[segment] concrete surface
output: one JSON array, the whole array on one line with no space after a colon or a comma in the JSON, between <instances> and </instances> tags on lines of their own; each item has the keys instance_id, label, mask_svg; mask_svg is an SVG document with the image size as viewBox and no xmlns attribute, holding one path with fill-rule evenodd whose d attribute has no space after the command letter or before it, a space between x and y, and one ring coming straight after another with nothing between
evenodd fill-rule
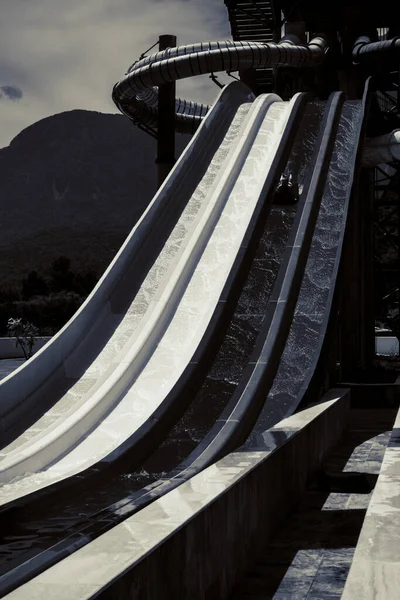
<instances>
[{"instance_id":1,"label":"concrete surface","mask_svg":"<svg viewBox=\"0 0 400 600\"><path fill-rule=\"evenodd\" d=\"M346 600L398 600L400 593L400 423L400 410L394 425L378 479L366 515L342 598Z\"/></svg>"},{"instance_id":2,"label":"concrete surface","mask_svg":"<svg viewBox=\"0 0 400 600\"><path fill-rule=\"evenodd\" d=\"M297 501L310 475L320 464L340 437L345 427L349 408L349 393L344 390L332 390L320 404L286 419L264 434L265 449L258 452L235 452L205 470L94 541L8 595L8 599L57 598L73 598L77 600L93 597L112 600L144 597L148 600L226 598L240 574L245 570L260 545L264 545L274 530Z\"/></svg>"}]
</instances>

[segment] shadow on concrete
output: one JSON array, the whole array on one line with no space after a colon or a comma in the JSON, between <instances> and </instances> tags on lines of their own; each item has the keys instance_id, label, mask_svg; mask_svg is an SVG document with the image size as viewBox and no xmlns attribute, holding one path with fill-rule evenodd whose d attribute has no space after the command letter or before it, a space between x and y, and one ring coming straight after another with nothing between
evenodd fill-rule
<instances>
[{"instance_id":1,"label":"shadow on concrete","mask_svg":"<svg viewBox=\"0 0 400 600\"><path fill-rule=\"evenodd\" d=\"M380 465L390 438L390 431L396 414L395 410L373 411L352 411L350 426L322 467L314 476L297 510L285 520L269 545L256 556L251 566L232 594L229 600L263 599L286 600L290 598L323 600L339 599L342 594L371 495L377 481Z\"/></svg>"}]
</instances>

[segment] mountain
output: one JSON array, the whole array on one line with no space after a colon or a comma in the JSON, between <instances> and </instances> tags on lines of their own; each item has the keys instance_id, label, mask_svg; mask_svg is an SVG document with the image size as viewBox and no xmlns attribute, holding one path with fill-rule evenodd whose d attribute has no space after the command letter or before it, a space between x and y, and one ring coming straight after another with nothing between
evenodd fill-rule
<instances>
[{"instance_id":1,"label":"mountain","mask_svg":"<svg viewBox=\"0 0 400 600\"><path fill-rule=\"evenodd\" d=\"M0 212L1 216L0 257L0 282L3 287L18 282L32 269L45 273L54 259L61 255L70 257L72 270L94 270L99 277L107 266L156 191L155 140L131 124L126 117L83 110L74 110L49 117L35 123L16 136L8 147L0 149ZM177 156L190 138L177 135Z\"/></svg>"}]
</instances>

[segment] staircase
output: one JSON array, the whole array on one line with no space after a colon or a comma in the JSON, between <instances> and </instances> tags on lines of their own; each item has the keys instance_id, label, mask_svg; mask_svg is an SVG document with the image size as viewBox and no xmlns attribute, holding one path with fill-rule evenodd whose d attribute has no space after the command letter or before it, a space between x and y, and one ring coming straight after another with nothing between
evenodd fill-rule
<instances>
[{"instance_id":1,"label":"staircase","mask_svg":"<svg viewBox=\"0 0 400 600\"><path fill-rule=\"evenodd\" d=\"M224 0L227 7L231 30L232 37L234 41L251 41L263 43L268 42L278 41L279 36L279 32L280 15L276 9L276 3L269 0ZM273 91L273 69L258 68L253 70L252 83L256 93L265 93Z\"/></svg>"}]
</instances>

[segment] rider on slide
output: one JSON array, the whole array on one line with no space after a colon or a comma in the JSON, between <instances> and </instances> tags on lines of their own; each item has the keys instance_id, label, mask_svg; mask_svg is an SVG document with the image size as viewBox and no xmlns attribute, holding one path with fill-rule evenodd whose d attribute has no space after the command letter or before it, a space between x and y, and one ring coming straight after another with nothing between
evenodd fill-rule
<instances>
[{"instance_id":1,"label":"rider on slide","mask_svg":"<svg viewBox=\"0 0 400 600\"><path fill-rule=\"evenodd\" d=\"M283 173L277 186L274 197L274 204L281 205L289 205L297 203L299 196L299 189L298 184L294 182L293 173Z\"/></svg>"}]
</instances>

